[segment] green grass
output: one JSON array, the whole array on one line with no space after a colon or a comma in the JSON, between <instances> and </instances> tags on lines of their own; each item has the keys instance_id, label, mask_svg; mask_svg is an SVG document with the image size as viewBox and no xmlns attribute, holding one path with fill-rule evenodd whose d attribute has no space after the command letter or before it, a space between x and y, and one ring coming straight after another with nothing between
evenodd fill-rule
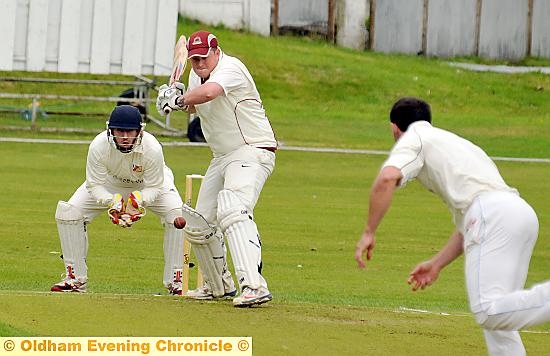
<instances>
[{"instance_id":1,"label":"green grass","mask_svg":"<svg viewBox=\"0 0 550 356\"><path fill-rule=\"evenodd\" d=\"M419 96L431 102L435 124L466 136L484 147L491 155L520 157L524 156L547 157L547 133L550 129L550 103L547 92L550 88L550 76L538 73L510 75L506 74L472 72L449 66L444 59L362 52L338 48L321 41L287 36L268 38L218 27L209 27L190 21L181 21L177 32L188 34L200 28L209 29L217 35L223 50L242 59L251 72L261 93L268 115L280 141L288 145L382 149L387 149L392 143L388 130L388 113L391 106L399 97L409 95ZM83 85L77 86L0 82L0 92L53 93L116 96L125 88ZM77 118L51 117L39 120L39 126L75 126L103 130L105 117ZM89 112L109 113L111 104L93 103L43 102L43 107L71 105ZM0 76L80 77L87 79L105 79L105 76L49 73L0 72ZM0 121L0 125L30 125L17 116L13 115ZM184 113L175 113L171 121L175 127L185 128L187 121ZM28 102L2 100L0 106L27 108ZM110 76L106 79L129 80L134 78L120 76ZM160 85L168 79L163 77L152 78ZM542 64L535 60L527 60L528 64ZM149 130L160 132L151 123ZM152 105L149 111L158 116Z\"/></svg>"},{"instance_id":2,"label":"green grass","mask_svg":"<svg viewBox=\"0 0 550 356\"><path fill-rule=\"evenodd\" d=\"M447 268L435 285L422 292L412 293L405 282L411 268L443 245L452 229L449 213L438 199L415 184L396 194L394 205L380 229L374 258L365 271L358 270L353 259L353 250L364 221L369 185L384 157L378 156L280 151L275 172L264 189L256 214L262 234L265 274L275 298L273 302L251 310L234 309L229 302L196 302L168 296L156 297L152 294L162 293L162 229L155 215L148 215L130 230L114 228L105 214L89 226L90 250L88 258L90 285L88 295L54 295L47 293L50 285L58 280L63 268L59 256L59 243L53 216L57 200L68 198L84 177L86 145L3 143L0 164L6 169L0 178L6 203L0 209L6 223L0 225L0 261L0 305L0 335L83 336L253 336L255 355L325 355L337 353L410 355L439 354L484 354L484 343L480 329L468 312L462 272L462 258ZM547 164L506 163L500 161L499 166L512 185L517 186L540 213L541 235L532 260L529 284L547 278L550 267L549 201L541 192L550 188L546 179ZM179 190L183 189L183 177L186 173L204 172L210 155L206 148L165 147L166 161L174 170ZM541 354L550 347L547 334L525 333L523 337L530 354ZM432 313L408 312L402 308L428 310ZM530 331L548 331L550 324ZM69 332L64 322L69 319L72 324Z\"/></svg>"},{"instance_id":3,"label":"green grass","mask_svg":"<svg viewBox=\"0 0 550 356\"><path fill-rule=\"evenodd\" d=\"M11 143L0 142L0 184L2 194L0 236L0 336L253 336L254 355L326 355L357 354L380 355L486 355L482 332L469 313L464 285L462 257L444 270L436 284L426 290L413 293L405 281L412 266L432 255L444 244L453 228L449 212L438 198L415 183L396 194L393 205L379 230L376 251L366 270L358 270L353 259L354 247L363 227L370 185L385 157L373 155L278 151L275 172L266 184L255 213L262 234L264 271L275 300L259 308L241 310L233 308L230 302L197 302L166 296L162 286L162 229L157 218L151 213L131 229L118 229L103 214L89 226L89 293L85 295L55 295L47 292L63 271L54 215L57 200L67 200L84 178L87 145ZM286 145L336 147L388 150L393 144L387 117L391 104L401 95L419 95L431 101L436 125L451 129L481 145L493 156L548 157L549 105L546 91L550 86L550 79L542 74L510 75L461 71L448 66L443 60L349 51L305 38L281 37L272 39L188 22L180 24L179 32L189 33L202 26L215 31L225 52L241 57L254 75L278 138ZM550 268L550 211L548 163L496 162L509 184L516 187L539 214L541 232L531 263L528 285L547 279ZM176 176L178 187L183 194L185 174L204 172L211 156L207 147L165 147L166 161ZM105 118L57 117L39 119L39 127L77 127L102 131ZM549 323L521 334L529 354L546 354L550 348ZM94 135L0 130L0 136L90 140ZM28 84L14 88L0 82L0 91L63 93L66 89ZM29 126L27 122L14 115L1 115L0 125ZM73 89L91 95L115 95L110 90L93 87ZM0 76L75 77L51 73L4 73ZM83 108L103 111L111 108L85 104ZM174 117L174 124L184 128L185 117ZM4 102L0 105L25 106L25 102ZM106 78L102 76L80 75L84 78ZM430 313L413 312L409 309L426 310ZM129 79L117 75L108 79ZM159 132L151 123L147 129Z\"/></svg>"}]
</instances>

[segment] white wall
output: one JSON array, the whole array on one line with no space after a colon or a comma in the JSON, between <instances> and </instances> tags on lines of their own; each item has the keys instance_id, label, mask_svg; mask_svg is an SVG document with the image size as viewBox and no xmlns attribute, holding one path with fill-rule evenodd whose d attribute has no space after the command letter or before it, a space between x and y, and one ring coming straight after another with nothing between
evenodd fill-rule
<instances>
[{"instance_id":1,"label":"white wall","mask_svg":"<svg viewBox=\"0 0 550 356\"><path fill-rule=\"evenodd\" d=\"M374 34L371 34L374 45L374 50L386 53L399 53L416 54L422 50L423 6L424 0L379 0L375 2L374 27Z\"/></svg>"},{"instance_id":2,"label":"white wall","mask_svg":"<svg viewBox=\"0 0 550 356\"><path fill-rule=\"evenodd\" d=\"M0 70L45 71L77 73L118 74L135 75L144 74L169 75L172 67L173 48L176 41L178 0L0 0Z\"/></svg>"},{"instance_id":3,"label":"white wall","mask_svg":"<svg viewBox=\"0 0 550 356\"><path fill-rule=\"evenodd\" d=\"M479 55L486 58L497 59L504 58L514 60L518 60L525 57L527 50L528 28L527 24L528 4L528 0L485 0L482 2L481 15L481 21L479 43Z\"/></svg>"},{"instance_id":4,"label":"white wall","mask_svg":"<svg viewBox=\"0 0 550 356\"><path fill-rule=\"evenodd\" d=\"M328 21L328 0L302 0L298 1L294 0L279 0L279 27L288 26L304 26L316 23Z\"/></svg>"},{"instance_id":5,"label":"white wall","mask_svg":"<svg viewBox=\"0 0 550 356\"><path fill-rule=\"evenodd\" d=\"M365 0L344 0L339 2L337 9L337 24L338 28L337 32L336 41L339 46L360 50L364 50L365 48L367 36L367 30L365 26L365 21L369 15L369 3Z\"/></svg>"},{"instance_id":6,"label":"white wall","mask_svg":"<svg viewBox=\"0 0 550 356\"><path fill-rule=\"evenodd\" d=\"M271 12L271 0L179 0L179 12L184 16L211 25L217 25L222 24L227 27L233 29L244 29L265 36L270 36Z\"/></svg>"},{"instance_id":7,"label":"white wall","mask_svg":"<svg viewBox=\"0 0 550 356\"><path fill-rule=\"evenodd\" d=\"M550 7L550 1L546 0L534 0L533 7L533 14L532 25L533 29L532 40L531 55L547 58L550 58Z\"/></svg>"},{"instance_id":8,"label":"white wall","mask_svg":"<svg viewBox=\"0 0 550 356\"><path fill-rule=\"evenodd\" d=\"M447 57L472 55L476 50L476 14L477 0L430 0L429 5L427 24L427 55Z\"/></svg>"}]
</instances>

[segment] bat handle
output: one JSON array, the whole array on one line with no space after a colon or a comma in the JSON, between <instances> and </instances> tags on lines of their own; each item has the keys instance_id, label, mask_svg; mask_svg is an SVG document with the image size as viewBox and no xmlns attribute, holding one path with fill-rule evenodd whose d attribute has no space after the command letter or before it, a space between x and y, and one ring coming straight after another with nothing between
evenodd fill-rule
<instances>
[{"instance_id":1,"label":"bat handle","mask_svg":"<svg viewBox=\"0 0 550 356\"><path fill-rule=\"evenodd\" d=\"M165 106L163 108L164 113L167 115L171 113L172 109L168 104L165 104Z\"/></svg>"}]
</instances>

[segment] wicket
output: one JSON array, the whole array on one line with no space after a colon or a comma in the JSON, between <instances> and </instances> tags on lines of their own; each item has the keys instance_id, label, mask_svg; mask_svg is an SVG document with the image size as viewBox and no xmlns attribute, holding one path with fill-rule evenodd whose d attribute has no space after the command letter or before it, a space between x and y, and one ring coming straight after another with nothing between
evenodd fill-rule
<instances>
[{"instance_id":1,"label":"wicket","mask_svg":"<svg viewBox=\"0 0 550 356\"><path fill-rule=\"evenodd\" d=\"M191 250L191 245L187 239L184 239L184 249L183 280L182 292L184 296L189 289L190 256ZM193 196L193 181L194 179L202 182L203 176L199 174L190 174L186 175L185 188L185 202L183 202L191 207ZM198 265L197 266L197 276L196 289L202 286L204 281Z\"/></svg>"}]
</instances>

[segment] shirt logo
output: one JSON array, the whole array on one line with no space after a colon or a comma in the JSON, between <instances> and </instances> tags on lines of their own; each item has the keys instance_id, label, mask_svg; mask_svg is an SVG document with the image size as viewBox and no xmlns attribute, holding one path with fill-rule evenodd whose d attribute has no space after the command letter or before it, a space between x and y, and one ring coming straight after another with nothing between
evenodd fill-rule
<instances>
[{"instance_id":1,"label":"shirt logo","mask_svg":"<svg viewBox=\"0 0 550 356\"><path fill-rule=\"evenodd\" d=\"M132 167L132 171L134 172L138 172L138 173L143 171L143 170L142 166L136 165L134 164Z\"/></svg>"}]
</instances>

